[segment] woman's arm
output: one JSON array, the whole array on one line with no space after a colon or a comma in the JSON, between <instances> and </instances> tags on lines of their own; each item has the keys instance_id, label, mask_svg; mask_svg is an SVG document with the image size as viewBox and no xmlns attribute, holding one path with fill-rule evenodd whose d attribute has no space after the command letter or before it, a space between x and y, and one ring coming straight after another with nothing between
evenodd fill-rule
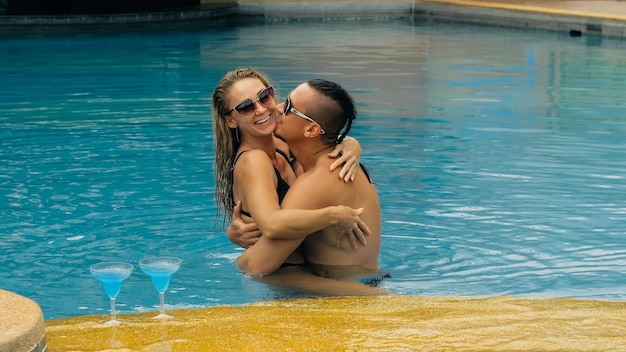
<instances>
[{"instance_id":1,"label":"woman's arm","mask_svg":"<svg viewBox=\"0 0 626 352\"><path fill-rule=\"evenodd\" d=\"M241 216L241 202L238 202L234 209L231 223L227 230L227 236L231 243L235 244L243 248L248 248L256 244L262 234L255 222L246 223ZM359 245L364 246L367 244L366 236L369 235L367 228L361 228L357 226L352 232L345 232L342 234L337 236L337 248L341 247L343 240L347 240L352 248L356 251L359 247ZM279 234L278 238L288 239L290 238L285 238ZM297 235L296 238L301 236Z\"/></svg>"},{"instance_id":2,"label":"woman's arm","mask_svg":"<svg viewBox=\"0 0 626 352\"><path fill-rule=\"evenodd\" d=\"M316 232L330 226L335 226L339 231L350 232L357 230L369 234L369 229L362 223L358 217L362 210L343 206L334 206L312 210L295 209L281 210L275 188L275 175L272 162L264 152L259 150L252 150L240 158L234 171L236 198L241 200L253 217L256 223L263 234L256 244L248 249L237 259L236 263L241 270L256 274L268 274L276 270L299 245L304 239L306 235ZM292 239L277 239L278 236L291 236Z\"/></svg>"},{"instance_id":3,"label":"woman's arm","mask_svg":"<svg viewBox=\"0 0 626 352\"><path fill-rule=\"evenodd\" d=\"M354 137L346 136L342 143L337 145L333 151L328 156L337 159L331 166L331 171L342 165L339 175L345 182L352 181L358 171L361 151L361 147L358 141ZM255 243L261 235L261 232L256 224L252 223L246 223L242 220L240 215L236 217L237 211L237 207L227 231L228 238L233 243L245 248L247 248ZM362 245L366 244L365 236L369 234L368 229L362 227L362 223L357 226L354 232L343 232L346 238L354 249L357 250L357 242ZM268 233L270 237L287 239L301 236L298 227L294 232L287 230ZM276 145L286 153L289 152L287 144L280 139L275 138ZM297 176L301 173L301 168L297 160L293 160L292 167Z\"/></svg>"},{"instance_id":4,"label":"woman's arm","mask_svg":"<svg viewBox=\"0 0 626 352\"><path fill-rule=\"evenodd\" d=\"M361 152L361 147L359 143L354 137L346 136L342 142L343 143L337 145L332 152L327 155L332 158L338 158L330 165L330 172L342 165L343 166L339 173L339 177L346 182L353 181L358 171Z\"/></svg>"},{"instance_id":5,"label":"woman's arm","mask_svg":"<svg viewBox=\"0 0 626 352\"><path fill-rule=\"evenodd\" d=\"M369 234L369 230L358 217L362 210L340 205L311 210L297 209L281 210L275 188L275 173L270 159L263 151L253 150L242 156L238 162L235 172L235 183L239 192L239 197L246 206L263 235L269 238L281 238L285 239L301 237L318 231L330 226L334 226L344 232L350 232L354 229Z\"/></svg>"},{"instance_id":6,"label":"woman's arm","mask_svg":"<svg viewBox=\"0 0 626 352\"><path fill-rule=\"evenodd\" d=\"M342 165L342 167L338 176L346 182L353 181L358 171L359 167L361 152L362 150L359 142L354 137L346 136L343 141L334 148L327 156L337 159L331 164L330 169L331 172ZM291 163L293 170L298 177L302 172L302 168L295 158ZM284 145L284 150L288 150L288 146L280 139L280 143Z\"/></svg>"}]
</instances>

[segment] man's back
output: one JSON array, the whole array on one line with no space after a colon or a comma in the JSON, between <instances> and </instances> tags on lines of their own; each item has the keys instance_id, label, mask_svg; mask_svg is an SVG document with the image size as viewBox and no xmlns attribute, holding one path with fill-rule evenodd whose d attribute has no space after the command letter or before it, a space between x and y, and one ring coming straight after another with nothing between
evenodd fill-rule
<instances>
[{"instance_id":1,"label":"man's back","mask_svg":"<svg viewBox=\"0 0 626 352\"><path fill-rule=\"evenodd\" d=\"M325 157L320 157L316 163L315 167L301 175L292 186L290 190L291 197L285 199L283 207L305 208L312 209L335 205L345 205L355 208L363 208L363 212L360 217L370 229L371 233L367 238L367 246L361 246L355 251L343 235L338 235L336 229L330 227L308 236L303 243L304 255L308 263L329 266L354 266L377 270L378 266L378 260L381 241L381 217L379 200L376 189L362 168L353 182L343 182L334 172L330 173L329 169L332 159Z\"/></svg>"},{"instance_id":2,"label":"man's back","mask_svg":"<svg viewBox=\"0 0 626 352\"><path fill-rule=\"evenodd\" d=\"M353 121L356 117L356 111L353 100L345 89L336 83L326 80L314 79L301 84L292 91L282 105L283 114L275 132L288 143L292 152L302 167L304 173L298 177L291 187L281 206L284 209L315 209L340 205L363 210L359 217L371 229L366 244L355 251L348 240L344 238L343 232L331 226L307 236L302 244L306 261L315 267L324 266L329 269L340 268L363 268L370 272L378 270L378 261L381 239L381 216L379 199L375 188L361 167L354 181L345 183L338 177L337 172L329 172L332 161L327 155L349 132ZM335 275L317 271L322 276L341 278Z\"/></svg>"}]
</instances>

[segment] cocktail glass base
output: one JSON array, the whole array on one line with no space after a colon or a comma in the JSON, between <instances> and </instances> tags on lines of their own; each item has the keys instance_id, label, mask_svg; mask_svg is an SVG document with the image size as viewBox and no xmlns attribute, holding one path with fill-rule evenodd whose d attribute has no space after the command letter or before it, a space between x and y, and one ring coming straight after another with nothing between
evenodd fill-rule
<instances>
[{"instance_id":1,"label":"cocktail glass base","mask_svg":"<svg viewBox=\"0 0 626 352\"><path fill-rule=\"evenodd\" d=\"M165 313L161 312L161 313L154 317L152 318L155 319L162 320L173 319L174 317Z\"/></svg>"}]
</instances>

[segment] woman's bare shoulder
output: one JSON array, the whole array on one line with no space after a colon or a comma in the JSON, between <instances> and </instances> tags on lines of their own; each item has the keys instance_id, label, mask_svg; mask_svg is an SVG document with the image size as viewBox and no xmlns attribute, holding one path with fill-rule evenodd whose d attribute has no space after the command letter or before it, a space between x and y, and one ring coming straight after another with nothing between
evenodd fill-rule
<instances>
[{"instance_id":1,"label":"woman's bare shoulder","mask_svg":"<svg viewBox=\"0 0 626 352\"><path fill-rule=\"evenodd\" d=\"M266 166L272 167L272 163L270 158L265 152L259 149L249 149L239 157L234 167L235 171L240 170L246 169L251 170L257 170Z\"/></svg>"}]
</instances>

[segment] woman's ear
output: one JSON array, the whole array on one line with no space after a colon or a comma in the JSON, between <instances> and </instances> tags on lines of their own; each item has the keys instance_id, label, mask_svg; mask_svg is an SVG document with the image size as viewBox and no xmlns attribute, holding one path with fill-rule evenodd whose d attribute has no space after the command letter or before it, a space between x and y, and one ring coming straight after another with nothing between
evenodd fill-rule
<instances>
[{"instance_id":1,"label":"woman's ear","mask_svg":"<svg viewBox=\"0 0 626 352\"><path fill-rule=\"evenodd\" d=\"M225 119L226 124L229 128L233 128L233 129L238 127L238 125L234 119L233 119L229 116L228 115Z\"/></svg>"}]
</instances>

